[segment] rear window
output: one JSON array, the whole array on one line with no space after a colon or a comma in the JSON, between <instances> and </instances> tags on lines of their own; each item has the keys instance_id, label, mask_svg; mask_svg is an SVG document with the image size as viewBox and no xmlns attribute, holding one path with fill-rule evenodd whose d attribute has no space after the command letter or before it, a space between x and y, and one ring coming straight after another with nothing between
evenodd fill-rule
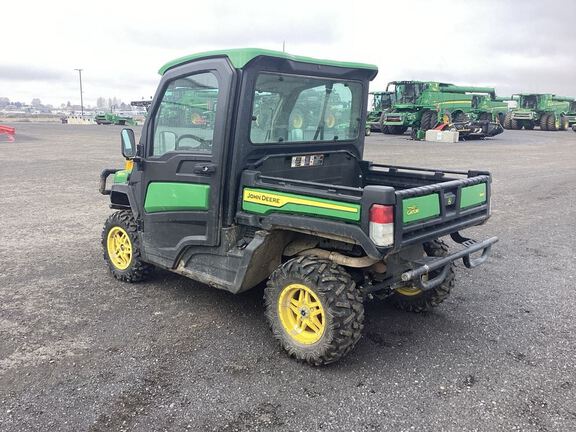
<instances>
[{"instance_id":1,"label":"rear window","mask_svg":"<svg viewBox=\"0 0 576 432\"><path fill-rule=\"evenodd\" d=\"M362 91L362 84L352 81L341 81L323 78L269 73L261 73L257 78L254 92L250 133L251 142L256 144L348 140L357 138L360 130Z\"/></svg>"}]
</instances>

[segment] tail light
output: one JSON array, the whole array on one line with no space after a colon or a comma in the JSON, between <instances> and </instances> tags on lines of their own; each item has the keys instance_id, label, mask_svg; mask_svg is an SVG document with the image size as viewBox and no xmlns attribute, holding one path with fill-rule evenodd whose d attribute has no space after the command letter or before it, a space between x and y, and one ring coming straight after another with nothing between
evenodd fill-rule
<instances>
[{"instance_id":1,"label":"tail light","mask_svg":"<svg viewBox=\"0 0 576 432\"><path fill-rule=\"evenodd\" d=\"M393 245L394 239L394 206L375 204L370 207L369 228L370 239L378 246L389 246Z\"/></svg>"}]
</instances>

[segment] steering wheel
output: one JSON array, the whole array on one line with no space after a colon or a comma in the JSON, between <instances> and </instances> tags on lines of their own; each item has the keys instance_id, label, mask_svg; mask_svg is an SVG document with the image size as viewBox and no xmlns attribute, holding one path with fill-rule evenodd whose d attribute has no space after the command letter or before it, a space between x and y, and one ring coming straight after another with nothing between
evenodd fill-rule
<instances>
[{"instance_id":1,"label":"steering wheel","mask_svg":"<svg viewBox=\"0 0 576 432\"><path fill-rule=\"evenodd\" d=\"M190 148L191 150L200 149L211 149L212 141L213 140L207 140L196 135L190 134L184 134L180 136L179 136L176 142L175 147L177 149L181 149L180 144L181 140L186 139L192 139L199 142L201 144L197 147L189 147L187 146L183 148L187 149Z\"/></svg>"}]
</instances>

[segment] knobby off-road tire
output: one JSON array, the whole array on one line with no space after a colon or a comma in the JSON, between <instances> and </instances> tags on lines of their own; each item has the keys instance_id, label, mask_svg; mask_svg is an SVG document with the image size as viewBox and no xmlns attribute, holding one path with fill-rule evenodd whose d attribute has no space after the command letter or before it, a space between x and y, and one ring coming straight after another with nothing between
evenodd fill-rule
<instances>
[{"instance_id":1,"label":"knobby off-road tire","mask_svg":"<svg viewBox=\"0 0 576 432\"><path fill-rule=\"evenodd\" d=\"M557 118L556 114L552 113L548 115L547 120L547 130L550 131L557 131L558 129Z\"/></svg>"},{"instance_id":2,"label":"knobby off-road tire","mask_svg":"<svg viewBox=\"0 0 576 432\"><path fill-rule=\"evenodd\" d=\"M153 272L153 266L142 261L140 241L138 235L136 222L131 211L125 210L118 211L109 216L104 225L102 233L102 243L104 260L112 274L116 279L127 282L138 282L146 279Z\"/></svg>"},{"instance_id":3,"label":"knobby off-road tire","mask_svg":"<svg viewBox=\"0 0 576 432\"><path fill-rule=\"evenodd\" d=\"M329 261L313 257L298 257L286 262L272 273L268 281L264 296L267 319L274 335L281 345L292 357L316 366L335 362L352 350L360 338L363 327L364 313L363 299L350 275L341 267ZM317 332L312 327L298 326L294 320L299 316L311 320L313 316L317 318L314 327L322 330ZM297 305L300 294L298 290L304 292L310 301ZM290 295L295 289L296 295Z\"/></svg>"},{"instance_id":4,"label":"knobby off-road tire","mask_svg":"<svg viewBox=\"0 0 576 432\"><path fill-rule=\"evenodd\" d=\"M444 282L435 288L425 291L415 289L397 290L390 298L391 303L400 310L417 313L425 312L441 304L449 295L455 283L455 266L451 262L448 274ZM435 240L424 244L424 251L428 256L441 257L448 255L448 246L443 240ZM439 270L430 274L430 279L436 276L442 270Z\"/></svg>"},{"instance_id":5,"label":"knobby off-road tire","mask_svg":"<svg viewBox=\"0 0 576 432\"><path fill-rule=\"evenodd\" d=\"M505 127L505 121L506 115L502 113L499 113L497 117L497 119L500 125L502 125L502 127Z\"/></svg>"},{"instance_id":6,"label":"knobby off-road tire","mask_svg":"<svg viewBox=\"0 0 576 432\"><path fill-rule=\"evenodd\" d=\"M563 115L561 115L560 118L560 125L559 130L564 131L568 129L569 127L569 123L567 117Z\"/></svg>"},{"instance_id":7,"label":"knobby off-road tire","mask_svg":"<svg viewBox=\"0 0 576 432\"><path fill-rule=\"evenodd\" d=\"M539 121L540 129L543 130L548 130L547 127L547 123L549 114L546 113L541 116Z\"/></svg>"},{"instance_id":8,"label":"knobby off-road tire","mask_svg":"<svg viewBox=\"0 0 576 432\"><path fill-rule=\"evenodd\" d=\"M535 123L532 121L526 121L524 124L524 129L527 130L533 130L535 126Z\"/></svg>"}]
</instances>

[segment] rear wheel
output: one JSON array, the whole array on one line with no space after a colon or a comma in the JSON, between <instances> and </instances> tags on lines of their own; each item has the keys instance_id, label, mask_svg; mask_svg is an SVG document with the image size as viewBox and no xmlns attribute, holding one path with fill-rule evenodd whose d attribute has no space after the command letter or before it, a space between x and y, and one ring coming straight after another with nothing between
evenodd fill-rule
<instances>
[{"instance_id":1,"label":"rear wheel","mask_svg":"<svg viewBox=\"0 0 576 432\"><path fill-rule=\"evenodd\" d=\"M371 134L371 129L370 127L366 127L365 130L365 136L370 136Z\"/></svg>"},{"instance_id":2,"label":"rear wheel","mask_svg":"<svg viewBox=\"0 0 576 432\"><path fill-rule=\"evenodd\" d=\"M299 360L315 365L329 364L336 361L351 351L360 338L363 326L364 312L362 297L350 275L341 267L329 261L311 257L298 257L287 262L274 271L267 284L264 298L267 318L275 337L283 348L292 356Z\"/></svg>"},{"instance_id":3,"label":"rear wheel","mask_svg":"<svg viewBox=\"0 0 576 432\"><path fill-rule=\"evenodd\" d=\"M569 124L568 120L566 116L562 115L560 118L560 129L558 129L563 131L568 129L569 128Z\"/></svg>"},{"instance_id":4,"label":"rear wheel","mask_svg":"<svg viewBox=\"0 0 576 432\"><path fill-rule=\"evenodd\" d=\"M138 282L144 280L151 274L153 267L141 260L141 249L137 231L137 225L131 211L118 211L109 216L104 225L102 233L102 243L104 258L112 274L117 279L128 282Z\"/></svg>"},{"instance_id":5,"label":"rear wheel","mask_svg":"<svg viewBox=\"0 0 576 432\"><path fill-rule=\"evenodd\" d=\"M548 130L547 121L548 123L548 118L549 114L545 113L540 118L539 124L541 130Z\"/></svg>"},{"instance_id":6,"label":"rear wheel","mask_svg":"<svg viewBox=\"0 0 576 432\"><path fill-rule=\"evenodd\" d=\"M505 114L501 113L499 113L497 117L499 124L503 126L504 128L505 122Z\"/></svg>"},{"instance_id":7,"label":"rear wheel","mask_svg":"<svg viewBox=\"0 0 576 432\"><path fill-rule=\"evenodd\" d=\"M444 282L435 288L425 291L415 286L403 287L395 290L395 292L390 298L392 304L401 310L418 313L427 311L443 302L450 294L455 282L454 264L451 262L448 274ZM426 255L436 257L443 257L448 255L448 245L444 242L440 240L434 240L423 245ZM431 278L435 277L441 270L429 274Z\"/></svg>"},{"instance_id":8,"label":"rear wheel","mask_svg":"<svg viewBox=\"0 0 576 432\"><path fill-rule=\"evenodd\" d=\"M535 126L535 123L532 121L528 121L524 122L524 129L527 130L533 130Z\"/></svg>"}]
</instances>

